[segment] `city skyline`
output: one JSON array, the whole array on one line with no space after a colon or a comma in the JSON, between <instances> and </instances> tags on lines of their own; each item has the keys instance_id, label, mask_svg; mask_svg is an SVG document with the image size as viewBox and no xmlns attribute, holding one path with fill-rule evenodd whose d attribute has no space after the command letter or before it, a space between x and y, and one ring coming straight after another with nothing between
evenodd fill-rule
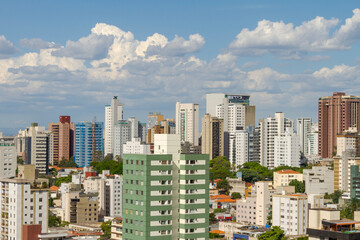
<instances>
[{"instance_id":1,"label":"city skyline","mask_svg":"<svg viewBox=\"0 0 360 240\"><path fill-rule=\"evenodd\" d=\"M205 115L205 93L222 93L247 94L251 96L251 103L257 107L256 119L264 118L281 111L294 120L301 117L317 118L318 97L331 96L333 92L343 91L350 95L360 95L356 84L359 80L357 51L360 47L358 41L360 37L356 30L360 27L359 11L354 0L332 8L323 8L322 2L312 3L312 9L307 9L299 3L286 4L276 1L270 4L264 1L254 4L250 2L221 4L211 1L207 4L196 3L166 4L160 1L156 4L142 3L145 8L138 9L136 3L110 3L122 13L117 17L107 4L95 3L84 6L75 2L70 10L66 1L56 6L58 10L51 19L47 10L52 4L45 5L17 1L5 3L0 13L0 88L1 110L0 130L11 129L13 133L35 121L44 126L57 120L58 115L71 115L74 122L89 120L96 116L98 121L104 121L104 105L108 105L112 96L119 96L120 102L124 104L124 118L135 117L144 123L149 112L162 112L166 117L175 118L175 102L199 103L200 116ZM14 3L19 7L16 14L5 9L14 9ZM83 8L85 13L80 17L75 13ZM68 9L66 18L58 17ZM279 6L289 10L279 12Z\"/></svg>"}]
</instances>

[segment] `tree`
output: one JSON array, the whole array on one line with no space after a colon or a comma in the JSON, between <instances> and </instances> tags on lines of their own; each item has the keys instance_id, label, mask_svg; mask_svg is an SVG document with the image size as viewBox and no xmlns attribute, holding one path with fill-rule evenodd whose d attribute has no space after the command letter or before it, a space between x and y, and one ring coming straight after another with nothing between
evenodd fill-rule
<instances>
[{"instance_id":1,"label":"tree","mask_svg":"<svg viewBox=\"0 0 360 240\"><path fill-rule=\"evenodd\" d=\"M61 177L56 179L55 184L55 185L59 187L61 184L62 183L68 183L72 181L72 176L70 175L71 176Z\"/></svg>"},{"instance_id":2,"label":"tree","mask_svg":"<svg viewBox=\"0 0 360 240\"><path fill-rule=\"evenodd\" d=\"M243 181L247 182L254 183L258 181L261 181L265 179L265 177L254 170L248 169L240 169L239 171L243 172L242 173L242 177Z\"/></svg>"},{"instance_id":3,"label":"tree","mask_svg":"<svg viewBox=\"0 0 360 240\"><path fill-rule=\"evenodd\" d=\"M270 230L262 234L257 238L260 240L283 240L285 235L283 230L281 230L281 228L277 226L273 226Z\"/></svg>"},{"instance_id":4,"label":"tree","mask_svg":"<svg viewBox=\"0 0 360 240\"><path fill-rule=\"evenodd\" d=\"M24 164L24 161L21 157L17 156L17 164Z\"/></svg>"},{"instance_id":5,"label":"tree","mask_svg":"<svg viewBox=\"0 0 360 240\"><path fill-rule=\"evenodd\" d=\"M58 217L54 215L52 215L49 211L48 222L48 227L58 227L60 225L61 221L62 220Z\"/></svg>"},{"instance_id":6,"label":"tree","mask_svg":"<svg viewBox=\"0 0 360 240\"><path fill-rule=\"evenodd\" d=\"M326 193L325 194L324 198L327 199L332 199L332 202L336 204L339 202L339 198L340 198L343 192L339 190L335 190L334 193L330 194Z\"/></svg>"},{"instance_id":7,"label":"tree","mask_svg":"<svg viewBox=\"0 0 360 240\"><path fill-rule=\"evenodd\" d=\"M231 189L232 189L232 185L231 187L229 183L226 179L219 181L216 186L217 189L221 189L227 192Z\"/></svg>"},{"instance_id":8,"label":"tree","mask_svg":"<svg viewBox=\"0 0 360 240\"><path fill-rule=\"evenodd\" d=\"M110 220L105 222L104 221L101 225L101 228L104 234L101 237L101 239L110 239L111 235L111 224L112 224Z\"/></svg>"},{"instance_id":9,"label":"tree","mask_svg":"<svg viewBox=\"0 0 360 240\"><path fill-rule=\"evenodd\" d=\"M358 211L360 207L360 200L355 198L352 198L350 202L351 203L346 204L346 207L340 211L340 214L341 218L354 219L354 211Z\"/></svg>"},{"instance_id":10,"label":"tree","mask_svg":"<svg viewBox=\"0 0 360 240\"><path fill-rule=\"evenodd\" d=\"M92 161L97 162L99 162L105 159L104 158L102 151L94 151L92 154Z\"/></svg>"},{"instance_id":11,"label":"tree","mask_svg":"<svg viewBox=\"0 0 360 240\"><path fill-rule=\"evenodd\" d=\"M63 157L59 163L58 166L61 167L72 167L76 168L77 166L77 164L73 161L73 157L69 158L71 159L66 159Z\"/></svg>"},{"instance_id":12,"label":"tree","mask_svg":"<svg viewBox=\"0 0 360 240\"><path fill-rule=\"evenodd\" d=\"M110 170L110 174L119 174L119 175L123 174L123 161L118 162L111 159L106 158L102 161L92 161L90 164L94 169L96 171L99 173L100 173L104 170Z\"/></svg>"},{"instance_id":13,"label":"tree","mask_svg":"<svg viewBox=\"0 0 360 240\"><path fill-rule=\"evenodd\" d=\"M216 220L216 216L215 213L209 213L209 223L212 224L210 223L215 223L217 219Z\"/></svg>"},{"instance_id":14,"label":"tree","mask_svg":"<svg viewBox=\"0 0 360 240\"><path fill-rule=\"evenodd\" d=\"M234 199L241 199L242 198L241 194L237 192L233 192L231 195L231 198Z\"/></svg>"},{"instance_id":15,"label":"tree","mask_svg":"<svg viewBox=\"0 0 360 240\"><path fill-rule=\"evenodd\" d=\"M51 196L49 199L49 207L54 207L55 206L54 201L54 200Z\"/></svg>"},{"instance_id":16,"label":"tree","mask_svg":"<svg viewBox=\"0 0 360 240\"><path fill-rule=\"evenodd\" d=\"M220 179L226 179L226 177L230 177L231 175L231 170L230 172L231 166L231 165L229 161L223 156L219 156L210 161L210 178L211 180Z\"/></svg>"},{"instance_id":17,"label":"tree","mask_svg":"<svg viewBox=\"0 0 360 240\"><path fill-rule=\"evenodd\" d=\"M305 184L302 182L295 179L293 180L289 183L289 186L295 186L295 192L298 193L304 193L305 191Z\"/></svg>"}]
</instances>

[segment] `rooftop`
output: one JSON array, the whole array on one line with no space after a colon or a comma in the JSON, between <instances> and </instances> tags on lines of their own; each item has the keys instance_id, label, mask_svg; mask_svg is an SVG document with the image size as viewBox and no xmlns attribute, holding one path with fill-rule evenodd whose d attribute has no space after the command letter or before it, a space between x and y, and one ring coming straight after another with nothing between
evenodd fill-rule
<instances>
[{"instance_id":1,"label":"rooftop","mask_svg":"<svg viewBox=\"0 0 360 240\"><path fill-rule=\"evenodd\" d=\"M279 171L278 171L275 173L282 174L302 174L300 173L290 169L284 169Z\"/></svg>"}]
</instances>

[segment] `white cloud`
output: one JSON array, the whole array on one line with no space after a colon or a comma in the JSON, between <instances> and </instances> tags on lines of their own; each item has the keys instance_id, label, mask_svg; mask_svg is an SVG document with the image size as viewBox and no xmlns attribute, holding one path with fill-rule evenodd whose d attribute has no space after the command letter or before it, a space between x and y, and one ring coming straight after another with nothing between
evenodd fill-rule
<instances>
[{"instance_id":1,"label":"white cloud","mask_svg":"<svg viewBox=\"0 0 360 240\"><path fill-rule=\"evenodd\" d=\"M10 41L6 39L4 35L1 35L0 38L0 58L4 58L8 57L13 54L14 54L19 51L18 50L14 45L14 44L10 42Z\"/></svg>"},{"instance_id":2,"label":"white cloud","mask_svg":"<svg viewBox=\"0 0 360 240\"><path fill-rule=\"evenodd\" d=\"M340 26L337 30L333 29L338 25L340 21L334 18L330 19L326 19L318 16L312 20L304 22L300 26L295 26L291 23L277 22L266 20L259 21L257 26L254 30L244 29L238 34L236 38L229 46L229 51L234 54L239 55L254 55L275 54L287 59L302 59L309 52L316 52L332 50L338 50L351 49L351 44L360 38L360 9L355 9L351 18L346 19L345 24ZM320 58L315 59L320 61Z\"/></svg>"}]
</instances>

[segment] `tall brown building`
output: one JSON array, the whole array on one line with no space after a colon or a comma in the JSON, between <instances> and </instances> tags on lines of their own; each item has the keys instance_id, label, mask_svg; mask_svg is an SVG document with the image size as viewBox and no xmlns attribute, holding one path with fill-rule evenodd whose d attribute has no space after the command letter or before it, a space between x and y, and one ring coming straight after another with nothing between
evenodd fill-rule
<instances>
[{"instance_id":1,"label":"tall brown building","mask_svg":"<svg viewBox=\"0 0 360 240\"><path fill-rule=\"evenodd\" d=\"M50 130L53 134L54 143L54 151L53 163L49 163L57 166L59 162L60 162L62 158L69 159L74 155L74 129L75 129L74 125L71 121L70 116L60 116L60 121L57 123L50 123L48 126L49 132Z\"/></svg>"},{"instance_id":2,"label":"tall brown building","mask_svg":"<svg viewBox=\"0 0 360 240\"><path fill-rule=\"evenodd\" d=\"M355 127L359 130L358 122L360 119L360 97L356 96L348 96L341 92L336 92L331 96L323 97L319 99L318 111L319 121L319 155L324 158L332 157L334 152L336 154L337 139L337 135L340 134L351 127Z\"/></svg>"}]
</instances>

